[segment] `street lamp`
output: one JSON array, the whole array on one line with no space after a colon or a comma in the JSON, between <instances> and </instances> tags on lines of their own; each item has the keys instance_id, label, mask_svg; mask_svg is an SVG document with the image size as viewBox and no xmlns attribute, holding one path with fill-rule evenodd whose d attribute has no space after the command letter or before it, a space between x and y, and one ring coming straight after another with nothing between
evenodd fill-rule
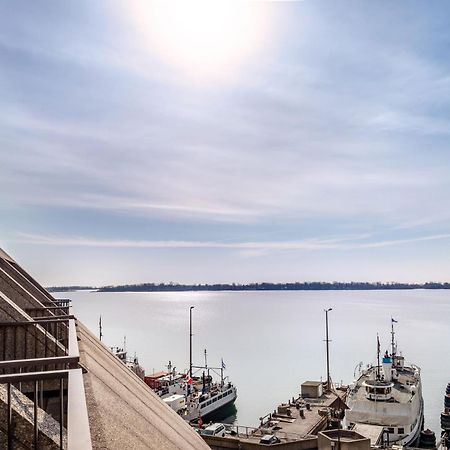
<instances>
[{"instance_id":1,"label":"street lamp","mask_svg":"<svg viewBox=\"0 0 450 450\"><path fill-rule=\"evenodd\" d=\"M193 378L192 377L192 368L193 364L192 359L192 335L193 337L192 328L192 311L194 308L194 306L190 306L189 314L190 322L189 328L190 332L190 358L189 373L189 377Z\"/></svg>"},{"instance_id":2,"label":"street lamp","mask_svg":"<svg viewBox=\"0 0 450 450\"><path fill-rule=\"evenodd\" d=\"M330 391L331 383L330 375L329 358L329 346L330 338L329 340L328 321L328 312L332 311L332 308L324 309L326 321L326 353L327 373L327 389L328 393Z\"/></svg>"}]
</instances>

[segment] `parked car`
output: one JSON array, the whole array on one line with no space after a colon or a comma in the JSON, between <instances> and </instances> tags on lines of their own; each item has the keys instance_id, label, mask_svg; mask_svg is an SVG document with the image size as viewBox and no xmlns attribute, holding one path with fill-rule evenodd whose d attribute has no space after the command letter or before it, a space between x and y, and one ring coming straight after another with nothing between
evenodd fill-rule
<instances>
[{"instance_id":1,"label":"parked car","mask_svg":"<svg viewBox=\"0 0 450 450\"><path fill-rule=\"evenodd\" d=\"M204 429L202 434L208 436L225 436L225 425L220 423L216 423L211 425Z\"/></svg>"},{"instance_id":2,"label":"parked car","mask_svg":"<svg viewBox=\"0 0 450 450\"><path fill-rule=\"evenodd\" d=\"M271 444L279 443L281 442L279 438L276 436L272 434L267 434L261 437L260 442L262 444L270 445Z\"/></svg>"}]
</instances>

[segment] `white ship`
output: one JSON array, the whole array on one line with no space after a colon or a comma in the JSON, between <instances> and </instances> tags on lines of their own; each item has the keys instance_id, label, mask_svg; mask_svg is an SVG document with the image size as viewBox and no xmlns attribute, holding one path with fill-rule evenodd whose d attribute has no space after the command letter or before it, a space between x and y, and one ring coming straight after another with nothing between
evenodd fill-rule
<instances>
[{"instance_id":1,"label":"white ship","mask_svg":"<svg viewBox=\"0 0 450 450\"><path fill-rule=\"evenodd\" d=\"M176 374L172 372L158 380L159 387L156 391L166 403L182 416L186 421L200 420L204 421L216 414L223 408L234 403L237 397L237 388L223 377L224 364L221 369L221 375L219 383L214 381L211 375L212 371L218 370L218 368L193 366L197 370L204 369L202 376L198 377L195 376L191 378L189 374Z\"/></svg>"},{"instance_id":2,"label":"white ship","mask_svg":"<svg viewBox=\"0 0 450 450\"><path fill-rule=\"evenodd\" d=\"M205 366L194 366L192 360L192 311L195 307L190 307L190 360L189 369L186 374L177 374L170 361L168 367L168 372L161 372L161 376L145 377L145 382L156 391L166 403L186 420L202 422L217 415L225 407L234 403L237 397L237 388L224 376L225 364L221 360L221 367L210 367L207 363L206 349L205 354ZM220 377L220 381L213 381L213 373Z\"/></svg>"},{"instance_id":3,"label":"white ship","mask_svg":"<svg viewBox=\"0 0 450 450\"><path fill-rule=\"evenodd\" d=\"M387 444L397 443L406 446L412 446L419 436L423 427L424 407L421 382L420 368L414 364L406 365L404 357L397 354L397 346L395 342L394 324L395 320L391 319L392 336L391 353L386 352L380 365L380 344L378 339L378 364L370 366L360 372L359 378L350 385L347 400L348 409L345 414L345 425L350 428L364 430L373 436L378 436ZM372 445L377 443L372 441Z\"/></svg>"}]
</instances>

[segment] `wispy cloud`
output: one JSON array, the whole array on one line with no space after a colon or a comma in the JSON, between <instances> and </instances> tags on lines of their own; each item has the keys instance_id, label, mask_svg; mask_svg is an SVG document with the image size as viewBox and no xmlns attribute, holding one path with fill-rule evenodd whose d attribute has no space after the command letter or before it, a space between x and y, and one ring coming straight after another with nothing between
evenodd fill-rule
<instances>
[{"instance_id":1,"label":"wispy cloud","mask_svg":"<svg viewBox=\"0 0 450 450\"><path fill-rule=\"evenodd\" d=\"M58 237L37 235L21 233L18 238L13 241L17 243L50 246L100 247L117 248L158 249L225 249L262 252L285 250L327 250L331 249L340 250L365 249L398 246L418 242L450 239L450 234L439 234L402 239L383 240L367 242L368 235L359 235L336 238L319 238L289 241L234 242L206 241L164 240L141 240L95 239L83 237Z\"/></svg>"}]
</instances>

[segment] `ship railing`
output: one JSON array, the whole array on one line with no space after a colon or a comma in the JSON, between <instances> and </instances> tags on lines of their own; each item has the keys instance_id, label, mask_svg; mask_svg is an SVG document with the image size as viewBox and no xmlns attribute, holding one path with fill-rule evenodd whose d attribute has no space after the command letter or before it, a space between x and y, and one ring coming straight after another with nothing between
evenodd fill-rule
<instances>
[{"instance_id":1,"label":"ship railing","mask_svg":"<svg viewBox=\"0 0 450 450\"><path fill-rule=\"evenodd\" d=\"M288 442L301 440L305 439L306 435L301 435L296 433L292 433L279 430L272 430L252 427L239 425L228 424L224 424L226 431L232 436L243 438L260 438L267 434L273 434L281 440Z\"/></svg>"},{"instance_id":2,"label":"ship railing","mask_svg":"<svg viewBox=\"0 0 450 450\"><path fill-rule=\"evenodd\" d=\"M79 362L79 353L75 319L70 308L65 317L39 318L26 322L0 322L0 386L6 408L5 421L7 450L16 449L19 426L21 412L27 416L29 421L33 420L32 437L26 428L25 436L21 430L20 440L25 439L28 447L37 448L41 446L42 435L49 431L44 427L40 429L43 413L53 417L54 421L59 424L59 439L53 438L54 442L58 441L59 448L73 450L92 450L91 439L82 371Z\"/></svg>"}]
</instances>

